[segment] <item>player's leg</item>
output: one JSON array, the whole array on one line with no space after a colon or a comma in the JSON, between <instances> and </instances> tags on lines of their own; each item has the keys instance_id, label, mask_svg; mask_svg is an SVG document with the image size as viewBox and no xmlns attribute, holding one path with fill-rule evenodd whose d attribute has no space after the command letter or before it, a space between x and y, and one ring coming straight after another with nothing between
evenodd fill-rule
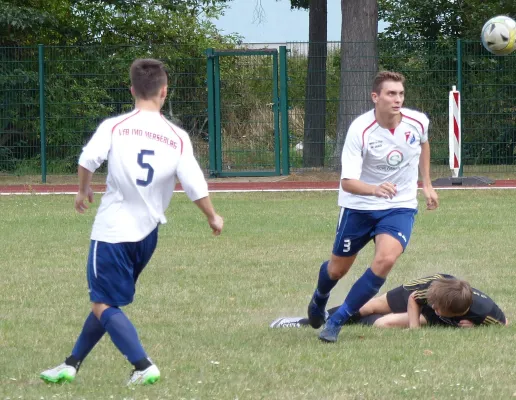
<instances>
[{"instance_id":1,"label":"player's leg","mask_svg":"<svg viewBox=\"0 0 516 400\"><path fill-rule=\"evenodd\" d=\"M90 312L85 321L81 332L74 346L71 354L65 359L64 363L54 368L42 372L40 376L44 381L55 383L65 382L70 382L74 379L81 364L86 357L102 337L106 331L93 312ZM98 242L91 240L87 264L88 282L91 280L89 278L90 270L93 274L94 258L97 250Z\"/></svg>"},{"instance_id":2,"label":"player's leg","mask_svg":"<svg viewBox=\"0 0 516 400\"><path fill-rule=\"evenodd\" d=\"M117 261L113 263L117 268L111 266L111 270L117 270L113 275L104 277L104 288L110 288L109 292L104 292L101 296L91 297L93 311L109 334L114 344L135 368L128 384L151 384L157 381L160 376L159 370L148 357L139 339L136 329L133 324L119 307L129 304L133 301L136 280L149 261L155 249L157 242L157 228L143 240L136 243L120 243L109 247L110 251L114 252L110 258Z\"/></svg>"},{"instance_id":3,"label":"player's leg","mask_svg":"<svg viewBox=\"0 0 516 400\"><path fill-rule=\"evenodd\" d=\"M381 328L409 328L409 322L408 313L392 313L383 316L374 322L373 326ZM420 325L426 325L427 322L424 316L420 315Z\"/></svg>"},{"instance_id":4,"label":"player's leg","mask_svg":"<svg viewBox=\"0 0 516 400\"><path fill-rule=\"evenodd\" d=\"M409 242L411 235L415 217L417 210L413 209L400 208L389 210L380 217L379 221L374 230L375 240L375 255L371 267L372 271L378 276L386 278L398 258L404 251Z\"/></svg>"},{"instance_id":5,"label":"player's leg","mask_svg":"<svg viewBox=\"0 0 516 400\"><path fill-rule=\"evenodd\" d=\"M335 342L342 326L364 305L377 294L398 257L402 254L410 236L414 220L415 210L400 209L394 210L376 211L371 213L376 222L371 234L375 236L375 255L371 265L355 283L350 290L344 302L337 312L328 319L324 330L320 333L319 338L326 342Z\"/></svg>"},{"instance_id":6,"label":"player's leg","mask_svg":"<svg viewBox=\"0 0 516 400\"><path fill-rule=\"evenodd\" d=\"M92 308L95 315L99 316L100 321L110 336L112 341L118 349L134 367L133 375L137 374L140 379L130 382L137 384L151 384L158 380L160 376L159 371L155 365L150 361L139 339L137 331L133 324L123 311L117 307L113 307L103 303L93 303ZM131 380L134 380L132 375Z\"/></svg>"},{"instance_id":7,"label":"player's leg","mask_svg":"<svg viewBox=\"0 0 516 400\"><path fill-rule=\"evenodd\" d=\"M356 257L356 254L350 257L339 257L332 253L330 260L323 263L320 269L317 287L309 304L308 309L308 318L311 326L316 329L323 325L328 316L325 310L330 294L330 292L340 279L343 276L349 271Z\"/></svg>"},{"instance_id":8,"label":"player's leg","mask_svg":"<svg viewBox=\"0 0 516 400\"><path fill-rule=\"evenodd\" d=\"M331 291L337 283L350 269L359 251L368 243L371 238L370 234L372 227L367 213L355 210L342 208L340 212L336 235L330 260L323 263L320 268L317 287L308 307L308 316L310 324L313 328L319 328L325 321L327 317L325 310Z\"/></svg>"},{"instance_id":9,"label":"player's leg","mask_svg":"<svg viewBox=\"0 0 516 400\"><path fill-rule=\"evenodd\" d=\"M359 316L363 317L374 314L383 314L383 315L387 314L392 313L392 311L387 300L387 294L383 294L383 295L373 298L370 300L363 306L359 309Z\"/></svg>"}]
</instances>

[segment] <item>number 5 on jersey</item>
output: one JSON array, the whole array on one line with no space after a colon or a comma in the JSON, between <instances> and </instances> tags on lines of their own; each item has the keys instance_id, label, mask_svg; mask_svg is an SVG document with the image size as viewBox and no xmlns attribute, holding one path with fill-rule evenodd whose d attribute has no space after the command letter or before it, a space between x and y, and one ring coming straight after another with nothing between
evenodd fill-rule
<instances>
[{"instance_id":1,"label":"number 5 on jersey","mask_svg":"<svg viewBox=\"0 0 516 400\"><path fill-rule=\"evenodd\" d=\"M136 179L136 184L140 186L146 187L147 186L152 182L154 173L154 169L152 167L149 163L144 162L144 156L151 156L155 155L153 150L141 150L139 154L138 153L137 161L141 168L146 169L147 171L147 176L145 180Z\"/></svg>"}]
</instances>

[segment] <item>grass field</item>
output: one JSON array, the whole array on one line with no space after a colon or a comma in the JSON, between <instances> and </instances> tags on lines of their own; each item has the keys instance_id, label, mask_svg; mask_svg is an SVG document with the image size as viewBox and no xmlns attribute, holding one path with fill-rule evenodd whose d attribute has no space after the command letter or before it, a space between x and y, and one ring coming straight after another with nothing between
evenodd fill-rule
<instances>
[{"instance_id":1,"label":"grass field","mask_svg":"<svg viewBox=\"0 0 516 400\"><path fill-rule=\"evenodd\" d=\"M50 387L39 380L38 372L62 362L71 349L89 309L85 268L91 225L96 206L81 216L72 211L73 196L1 196L0 321L0 399L409 399L499 399L512 397L516 390L516 346L515 259L516 203L513 190L480 191L441 191L441 208L433 213L420 209L410 245L393 270L382 292L410 279L437 272L447 272L463 278L493 297L513 323L507 328L388 330L358 326L344 327L336 345L324 345L317 340L317 332L311 329L269 329L268 324L278 316L303 315L316 282L319 266L331 250L338 211L335 192L216 194L212 197L226 224L223 236L213 238L201 214L181 193L173 198L168 224L161 227L157 252L138 283L135 303L124 309L137 328L145 348L161 370L162 380L154 386L129 389L124 386L131 369L106 335L84 363L74 383ZM337 285L329 304L338 305L372 257L373 246L369 245L361 254L349 275Z\"/></svg>"}]
</instances>

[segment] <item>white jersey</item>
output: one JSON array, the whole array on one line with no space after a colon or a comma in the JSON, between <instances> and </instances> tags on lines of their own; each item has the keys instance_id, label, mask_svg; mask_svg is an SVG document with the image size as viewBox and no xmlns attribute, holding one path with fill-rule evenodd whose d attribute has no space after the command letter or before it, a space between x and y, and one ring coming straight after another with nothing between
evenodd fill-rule
<instances>
[{"instance_id":1,"label":"white jersey","mask_svg":"<svg viewBox=\"0 0 516 400\"><path fill-rule=\"evenodd\" d=\"M372 196L355 195L344 191L340 184L338 204L343 207L361 210L383 210L393 208L417 208L417 186L419 159L421 152L421 144L427 142L429 121L425 114L402 107L401 111L402 117L401 122L395 129L391 130L380 127L376 120L374 109L355 119L349 127L341 157L342 168L341 179L356 179L372 185L378 185L385 182L391 182L397 186L397 194L391 199L385 199Z\"/></svg>"},{"instance_id":2,"label":"white jersey","mask_svg":"<svg viewBox=\"0 0 516 400\"><path fill-rule=\"evenodd\" d=\"M93 226L91 239L110 243L135 242L143 239L159 225L167 222L164 214L172 198L177 178L181 181L182 186L189 198L193 201L208 196L207 184L202 171L194 156L191 142L187 133L167 120L158 112L145 111L136 109L132 112L103 121L88 143L84 148L79 160L81 166L93 173L107 158L108 162L107 189L102 198Z\"/></svg>"}]
</instances>

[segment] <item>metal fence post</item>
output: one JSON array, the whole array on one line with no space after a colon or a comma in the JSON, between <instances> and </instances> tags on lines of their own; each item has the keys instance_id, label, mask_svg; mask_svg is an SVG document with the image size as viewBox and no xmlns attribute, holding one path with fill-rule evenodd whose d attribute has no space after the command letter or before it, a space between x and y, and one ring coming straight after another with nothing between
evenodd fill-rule
<instances>
[{"instance_id":1,"label":"metal fence post","mask_svg":"<svg viewBox=\"0 0 516 400\"><path fill-rule=\"evenodd\" d=\"M280 75L280 102L281 124L281 144L282 150L281 154L282 164L282 175L290 175L290 150L289 128L288 97L288 86L287 63L287 51L286 46L279 46L279 53Z\"/></svg>"},{"instance_id":2,"label":"metal fence post","mask_svg":"<svg viewBox=\"0 0 516 400\"><path fill-rule=\"evenodd\" d=\"M457 39L457 89L460 94L461 100L464 98L462 90L462 43L461 39ZM458 177L463 177L463 161L461 156ZM460 154L463 154L463 137L461 137L460 144ZM462 112L461 117L462 119ZM462 125L462 120L461 123ZM461 134L462 136L462 131Z\"/></svg>"},{"instance_id":3,"label":"metal fence post","mask_svg":"<svg viewBox=\"0 0 516 400\"><path fill-rule=\"evenodd\" d=\"M210 176L214 176L216 171L216 163L215 118L214 89L214 49L209 47L206 51L207 59L207 69L208 103L208 116L209 150L209 172Z\"/></svg>"},{"instance_id":4,"label":"metal fence post","mask_svg":"<svg viewBox=\"0 0 516 400\"><path fill-rule=\"evenodd\" d=\"M45 102L45 87L44 64L44 45L39 43L38 48L38 59L39 69L38 73L39 81L39 95L40 117L40 135L41 155L40 153L41 167L42 183L46 183L47 166L46 161L46 135Z\"/></svg>"}]
</instances>

